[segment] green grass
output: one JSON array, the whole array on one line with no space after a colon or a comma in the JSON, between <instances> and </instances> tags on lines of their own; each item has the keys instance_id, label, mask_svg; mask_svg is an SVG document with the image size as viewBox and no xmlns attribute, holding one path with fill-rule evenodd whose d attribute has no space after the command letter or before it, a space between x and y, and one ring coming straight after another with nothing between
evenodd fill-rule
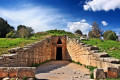
<instances>
[{"instance_id":1,"label":"green grass","mask_svg":"<svg viewBox=\"0 0 120 80\"><path fill-rule=\"evenodd\" d=\"M41 35L39 35L30 37L29 39L25 38L0 38L0 55L4 54L8 54L8 52L7 51L12 48L18 47L22 47L28 44L35 43L33 42L39 41L45 38L51 36L47 34L43 35L45 34Z\"/></svg>"},{"instance_id":2,"label":"green grass","mask_svg":"<svg viewBox=\"0 0 120 80\"><path fill-rule=\"evenodd\" d=\"M66 35L72 38L75 38L76 37L73 33L62 30L58 30L56 29L54 30L50 30L46 31L48 34L57 36L60 35Z\"/></svg>"},{"instance_id":3,"label":"green grass","mask_svg":"<svg viewBox=\"0 0 120 80\"><path fill-rule=\"evenodd\" d=\"M98 47L99 47L100 50L98 51L103 52L107 52L110 56L115 58L120 59L120 42L109 40L103 41L105 40L95 39L91 39L86 41L85 40L81 41L91 45Z\"/></svg>"}]
</instances>

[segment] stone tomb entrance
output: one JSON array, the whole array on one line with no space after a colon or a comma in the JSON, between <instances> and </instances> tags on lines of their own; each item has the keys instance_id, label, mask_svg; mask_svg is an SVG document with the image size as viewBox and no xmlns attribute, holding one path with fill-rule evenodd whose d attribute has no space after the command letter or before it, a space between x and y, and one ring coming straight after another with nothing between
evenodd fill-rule
<instances>
[{"instance_id":1,"label":"stone tomb entrance","mask_svg":"<svg viewBox=\"0 0 120 80\"><path fill-rule=\"evenodd\" d=\"M62 47L57 47L56 50L57 48L56 53L56 60L62 60ZM59 38L57 42L57 44L62 44L62 42L60 38Z\"/></svg>"},{"instance_id":2,"label":"stone tomb entrance","mask_svg":"<svg viewBox=\"0 0 120 80\"><path fill-rule=\"evenodd\" d=\"M52 45L51 50L52 48L51 54L52 60L67 60L67 58L66 53L67 55L66 50L66 36L52 36L51 45L52 43L51 47Z\"/></svg>"},{"instance_id":3,"label":"stone tomb entrance","mask_svg":"<svg viewBox=\"0 0 120 80\"><path fill-rule=\"evenodd\" d=\"M56 52L57 50L56 55L56 60L62 60L62 47L57 47L57 48Z\"/></svg>"}]
</instances>

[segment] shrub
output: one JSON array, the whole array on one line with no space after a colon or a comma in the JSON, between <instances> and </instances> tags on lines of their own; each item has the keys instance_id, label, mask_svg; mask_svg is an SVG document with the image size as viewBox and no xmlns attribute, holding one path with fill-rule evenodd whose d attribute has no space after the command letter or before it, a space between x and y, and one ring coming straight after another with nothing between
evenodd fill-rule
<instances>
[{"instance_id":1,"label":"shrub","mask_svg":"<svg viewBox=\"0 0 120 80\"><path fill-rule=\"evenodd\" d=\"M23 77L23 80L27 80L28 78L27 77Z\"/></svg>"},{"instance_id":2,"label":"shrub","mask_svg":"<svg viewBox=\"0 0 120 80\"><path fill-rule=\"evenodd\" d=\"M17 36L15 31L13 31L9 32L6 36L8 38L16 38Z\"/></svg>"},{"instance_id":3,"label":"shrub","mask_svg":"<svg viewBox=\"0 0 120 80\"><path fill-rule=\"evenodd\" d=\"M105 32L104 32L103 36L104 40L116 40L118 37L114 31L110 30L109 30Z\"/></svg>"}]
</instances>

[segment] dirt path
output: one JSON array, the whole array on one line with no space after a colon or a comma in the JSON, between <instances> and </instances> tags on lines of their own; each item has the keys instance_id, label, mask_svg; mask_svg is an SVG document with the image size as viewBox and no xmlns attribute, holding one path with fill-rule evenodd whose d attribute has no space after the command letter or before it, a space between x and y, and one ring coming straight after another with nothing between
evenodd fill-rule
<instances>
[{"instance_id":1,"label":"dirt path","mask_svg":"<svg viewBox=\"0 0 120 80\"><path fill-rule=\"evenodd\" d=\"M38 80L89 80L90 78L89 77L89 73L90 73L88 69L87 69L82 66L78 65L74 63L70 63L69 61L51 61L47 63L41 65L37 68L36 75L35 75Z\"/></svg>"}]
</instances>

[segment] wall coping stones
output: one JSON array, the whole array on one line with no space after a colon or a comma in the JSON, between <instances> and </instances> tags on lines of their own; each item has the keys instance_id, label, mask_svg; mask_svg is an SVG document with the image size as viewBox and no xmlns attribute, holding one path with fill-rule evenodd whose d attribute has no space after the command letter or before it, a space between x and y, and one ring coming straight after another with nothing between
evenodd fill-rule
<instances>
[{"instance_id":1,"label":"wall coping stones","mask_svg":"<svg viewBox=\"0 0 120 80\"><path fill-rule=\"evenodd\" d=\"M102 52L100 53L93 53L92 55L95 57L109 57L109 56L106 52Z\"/></svg>"},{"instance_id":2,"label":"wall coping stones","mask_svg":"<svg viewBox=\"0 0 120 80\"><path fill-rule=\"evenodd\" d=\"M111 57L104 58L104 61L107 62L120 64L120 59L116 59Z\"/></svg>"}]
</instances>

